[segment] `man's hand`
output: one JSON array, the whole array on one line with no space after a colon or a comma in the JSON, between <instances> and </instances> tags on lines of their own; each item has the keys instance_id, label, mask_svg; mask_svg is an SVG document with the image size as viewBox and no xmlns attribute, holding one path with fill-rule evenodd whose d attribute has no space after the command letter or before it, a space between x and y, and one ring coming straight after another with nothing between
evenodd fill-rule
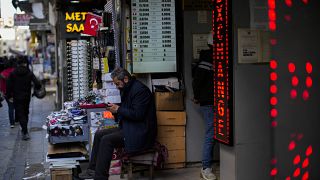
<instances>
[{"instance_id":1,"label":"man's hand","mask_svg":"<svg viewBox=\"0 0 320 180\"><path fill-rule=\"evenodd\" d=\"M13 98L11 98L10 97L9 102L13 103Z\"/></svg>"},{"instance_id":2,"label":"man's hand","mask_svg":"<svg viewBox=\"0 0 320 180\"><path fill-rule=\"evenodd\" d=\"M108 103L107 106L108 106L107 109L108 110L112 113L114 114L117 113L118 110L120 106L116 105L117 104Z\"/></svg>"}]
</instances>

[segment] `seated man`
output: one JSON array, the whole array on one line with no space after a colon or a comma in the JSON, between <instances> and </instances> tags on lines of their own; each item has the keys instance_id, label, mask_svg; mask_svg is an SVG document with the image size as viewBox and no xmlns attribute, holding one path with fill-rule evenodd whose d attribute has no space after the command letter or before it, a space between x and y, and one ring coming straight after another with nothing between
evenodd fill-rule
<instances>
[{"instance_id":1,"label":"seated man","mask_svg":"<svg viewBox=\"0 0 320 180\"><path fill-rule=\"evenodd\" d=\"M153 147L156 138L157 132L156 112L154 102L153 96L149 88L131 76L129 72L121 68L116 68L111 74L114 83L121 92L121 105L119 106L115 104L109 104L107 109L114 114L119 122L119 128L101 130L96 132L94 139L91 157L87 171L80 174L79 177L83 179L88 178L94 178L96 180L108 180L110 164L114 148L124 147L126 153L132 153L144 150Z\"/></svg>"}]
</instances>

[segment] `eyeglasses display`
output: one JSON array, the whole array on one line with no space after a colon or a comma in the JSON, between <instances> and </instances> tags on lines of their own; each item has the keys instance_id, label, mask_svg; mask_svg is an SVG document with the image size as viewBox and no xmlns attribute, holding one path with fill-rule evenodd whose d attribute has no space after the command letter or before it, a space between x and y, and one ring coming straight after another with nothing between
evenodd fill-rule
<instances>
[{"instance_id":1,"label":"eyeglasses display","mask_svg":"<svg viewBox=\"0 0 320 180\"><path fill-rule=\"evenodd\" d=\"M77 100L81 98L86 96L91 89L89 88L93 85L92 78L92 70L91 49L91 45L89 41L85 40L72 40L67 42L66 52L67 58L66 57L67 73L67 87L68 100Z\"/></svg>"}]
</instances>

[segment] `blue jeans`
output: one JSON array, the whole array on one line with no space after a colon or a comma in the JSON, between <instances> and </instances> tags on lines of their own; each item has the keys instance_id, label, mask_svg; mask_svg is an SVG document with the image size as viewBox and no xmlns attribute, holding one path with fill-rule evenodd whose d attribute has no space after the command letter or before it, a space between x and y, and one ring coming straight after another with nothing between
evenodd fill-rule
<instances>
[{"instance_id":1,"label":"blue jeans","mask_svg":"<svg viewBox=\"0 0 320 180\"><path fill-rule=\"evenodd\" d=\"M200 106L200 109L202 113L206 124L205 129L205 140L203 146L202 164L203 168L211 168L212 163L213 159L213 151L214 143L213 138L214 134L213 119L213 106L211 105L207 105L209 106Z\"/></svg>"},{"instance_id":2,"label":"blue jeans","mask_svg":"<svg viewBox=\"0 0 320 180\"><path fill-rule=\"evenodd\" d=\"M10 125L14 125L15 124L14 115L14 106L13 102L10 102L6 97L6 101L8 105L8 111L9 117Z\"/></svg>"}]
</instances>

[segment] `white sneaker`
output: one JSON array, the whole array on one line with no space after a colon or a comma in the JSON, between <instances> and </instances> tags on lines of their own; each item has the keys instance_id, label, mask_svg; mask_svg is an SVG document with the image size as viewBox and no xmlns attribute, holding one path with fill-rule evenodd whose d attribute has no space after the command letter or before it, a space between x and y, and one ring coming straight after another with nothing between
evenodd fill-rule
<instances>
[{"instance_id":1,"label":"white sneaker","mask_svg":"<svg viewBox=\"0 0 320 180\"><path fill-rule=\"evenodd\" d=\"M204 179L205 180L215 180L217 179L215 175L213 173L211 168L207 168L205 169L201 168L201 170L200 177Z\"/></svg>"}]
</instances>

